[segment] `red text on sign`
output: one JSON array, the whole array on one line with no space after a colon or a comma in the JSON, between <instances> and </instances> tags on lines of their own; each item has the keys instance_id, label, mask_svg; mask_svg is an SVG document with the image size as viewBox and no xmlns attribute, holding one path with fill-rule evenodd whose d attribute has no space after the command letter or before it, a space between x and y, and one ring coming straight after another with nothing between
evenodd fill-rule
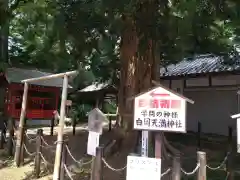
<instances>
[{"instance_id":1,"label":"red text on sign","mask_svg":"<svg viewBox=\"0 0 240 180\"><path fill-rule=\"evenodd\" d=\"M139 99L138 102L138 107L143 107L156 108L173 109L177 109L181 108L181 100L175 100L159 99L149 99L151 100L145 99Z\"/></svg>"}]
</instances>

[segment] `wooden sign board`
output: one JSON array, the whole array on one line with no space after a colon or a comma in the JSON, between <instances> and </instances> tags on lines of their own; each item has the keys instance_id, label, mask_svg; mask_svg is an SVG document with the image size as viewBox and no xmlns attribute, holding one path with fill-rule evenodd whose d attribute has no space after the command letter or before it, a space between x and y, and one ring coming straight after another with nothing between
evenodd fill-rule
<instances>
[{"instance_id":1,"label":"wooden sign board","mask_svg":"<svg viewBox=\"0 0 240 180\"><path fill-rule=\"evenodd\" d=\"M135 156L128 156L127 159L127 171L126 180L145 180L149 179L154 180L160 180L161 178L161 159L152 158Z\"/></svg>"},{"instance_id":2,"label":"wooden sign board","mask_svg":"<svg viewBox=\"0 0 240 180\"><path fill-rule=\"evenodd\" d=\"M96 133L102 134L102 132L103 122L107 120L106 116L105 115L100 109L96 108L92 110L88 113L88 130L94 132L98 132Z\"/></svg>"},{"instance_id":3,"label":"wooden sign board","mask_svg":"<svg viewBox=\"0 0 240 180\"><path fill-rule=\"evenodd\" d=\"M186 132L186 100L185 98L170 91L162 87L157 87L143 94L141 94L135 98L134 111L134 129L143 130L165 131L176 132Z\"/></svg>"}]
</instances>

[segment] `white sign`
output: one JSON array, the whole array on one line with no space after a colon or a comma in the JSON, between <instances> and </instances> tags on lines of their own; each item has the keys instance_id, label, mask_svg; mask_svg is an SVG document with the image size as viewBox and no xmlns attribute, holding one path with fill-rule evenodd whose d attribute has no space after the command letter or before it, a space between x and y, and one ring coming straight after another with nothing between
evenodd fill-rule
<instances>
[{"instance_id":1,"label":"white sign","mask_svg":"<svg viewBox=\"0 0 240 180\"><path fill-rule=\"evenodd\" d=\"M127 176L126 180L149 180L160 180L161 176L161 159L152 158L144 157L132 156L128 156L127 159Z\"/></svg>"},{"instance_id":2,"label":"white sign","mask_svg":"<svg viewBox=\"0 0 240 180\"><path fill-rule=\"evenodd\" d=\"M148 131L142 131L142 144L141 155L144 156L148 157Z\"/></svg>"},{"instance_id":3,"label":"white sign","mask_svg":"<svg viewBox=\"0 0 240 180\"><path fill-rule=\"evenodd\" d=\"M167 90L162 87L157 88L153 89L148 92L141 95L135 98L134 115L134 129L147 130L173 131L176 132L186 132L186 99L171 92Z\"/></svg>"},{"instance_id":4,"label":"white sign","mask_svg":"<svg viewBox=\"0 0 240 180\"><path fill-rule=\"evenodd\" d=\"M89 131L88 141L87 148L87 154L94 156L96 156L96 149L99 145L99 138L100 134L98 133Z\"/></svg>"},{"instance_id":5,"label":"white sign","mask_svg":"<svg viewBox=\"0 0 240 180\"><path fill-rule=\"evenodd\" d=\"M240 153L240 118L238 118L237 121L237 152Z\"/></svg>"},{"instance_id":6,"label":"white sign","mask_svg":"<svg viewBox=\"0 0 240 180\"><path fill-rule=\"evenodd\" d=\"M100 109L96 108L95 108L89 112L88 115L88 130L91 131L96 132L102 134L102 132L103 122L107 120L107 119L105 115Z\"/></svg>"}]
</instances>

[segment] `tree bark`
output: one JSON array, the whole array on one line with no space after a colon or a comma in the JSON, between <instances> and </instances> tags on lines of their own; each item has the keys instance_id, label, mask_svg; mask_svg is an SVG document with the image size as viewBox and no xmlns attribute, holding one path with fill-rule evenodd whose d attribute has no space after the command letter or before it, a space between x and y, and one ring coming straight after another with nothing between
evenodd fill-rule
<instances>
[{"instance_id":1,"label":"tree bark","mask_svg":"<svg viewBox=\"0 0 240 180\"><path fill-rule=\"evenodd\" d=\"M139 4L137 15L138 19L136 19L130 16L123 16L123 20L125 27L123 30L121 38L120 55L120 84L118 97L119 101L119 111L121 118L123 128L120 136L125 139L127 139L123 141L128 144L127 138L131 144L135 144L131 142L137 141L137 133L132 131L133 129L133 105L134 101L128 99L135 96L139 93L144 91L152 87L151 80L157 80L156 67L155 52L156 43L153 40L153 34L151 34L154 30L154 26L151 24L154 18L154 14L156 6L156 1L148 0L143 3ZM131 136L131 138L127 137Z\"/></svg>"}]
</instances>

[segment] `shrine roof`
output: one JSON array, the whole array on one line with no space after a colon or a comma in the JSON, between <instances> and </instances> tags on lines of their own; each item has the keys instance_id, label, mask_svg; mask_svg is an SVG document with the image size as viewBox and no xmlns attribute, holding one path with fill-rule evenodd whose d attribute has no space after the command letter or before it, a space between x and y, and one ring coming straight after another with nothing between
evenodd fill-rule
<instances>
[{"instance_id":1,"label":"shrine roof","mask_svg":"<svg viewBox=\"0 0 240 180\"><path fill-rule=\"evenodd\" d=\"M13 68L7 68L5 72L5 76L7 81L10 83L21 83L21 81L25 79L36 78L49 75L53 74L51 73L40 71L36 69L31 69ZM62 87L63 81L63 79L61 78L57 78L53 79L47 80L32 82L34 83L29 83L32 84L41 86L54 87ZM70 88L72 87L70 86L69 86Z\"/></svg>"}]
</instances>

